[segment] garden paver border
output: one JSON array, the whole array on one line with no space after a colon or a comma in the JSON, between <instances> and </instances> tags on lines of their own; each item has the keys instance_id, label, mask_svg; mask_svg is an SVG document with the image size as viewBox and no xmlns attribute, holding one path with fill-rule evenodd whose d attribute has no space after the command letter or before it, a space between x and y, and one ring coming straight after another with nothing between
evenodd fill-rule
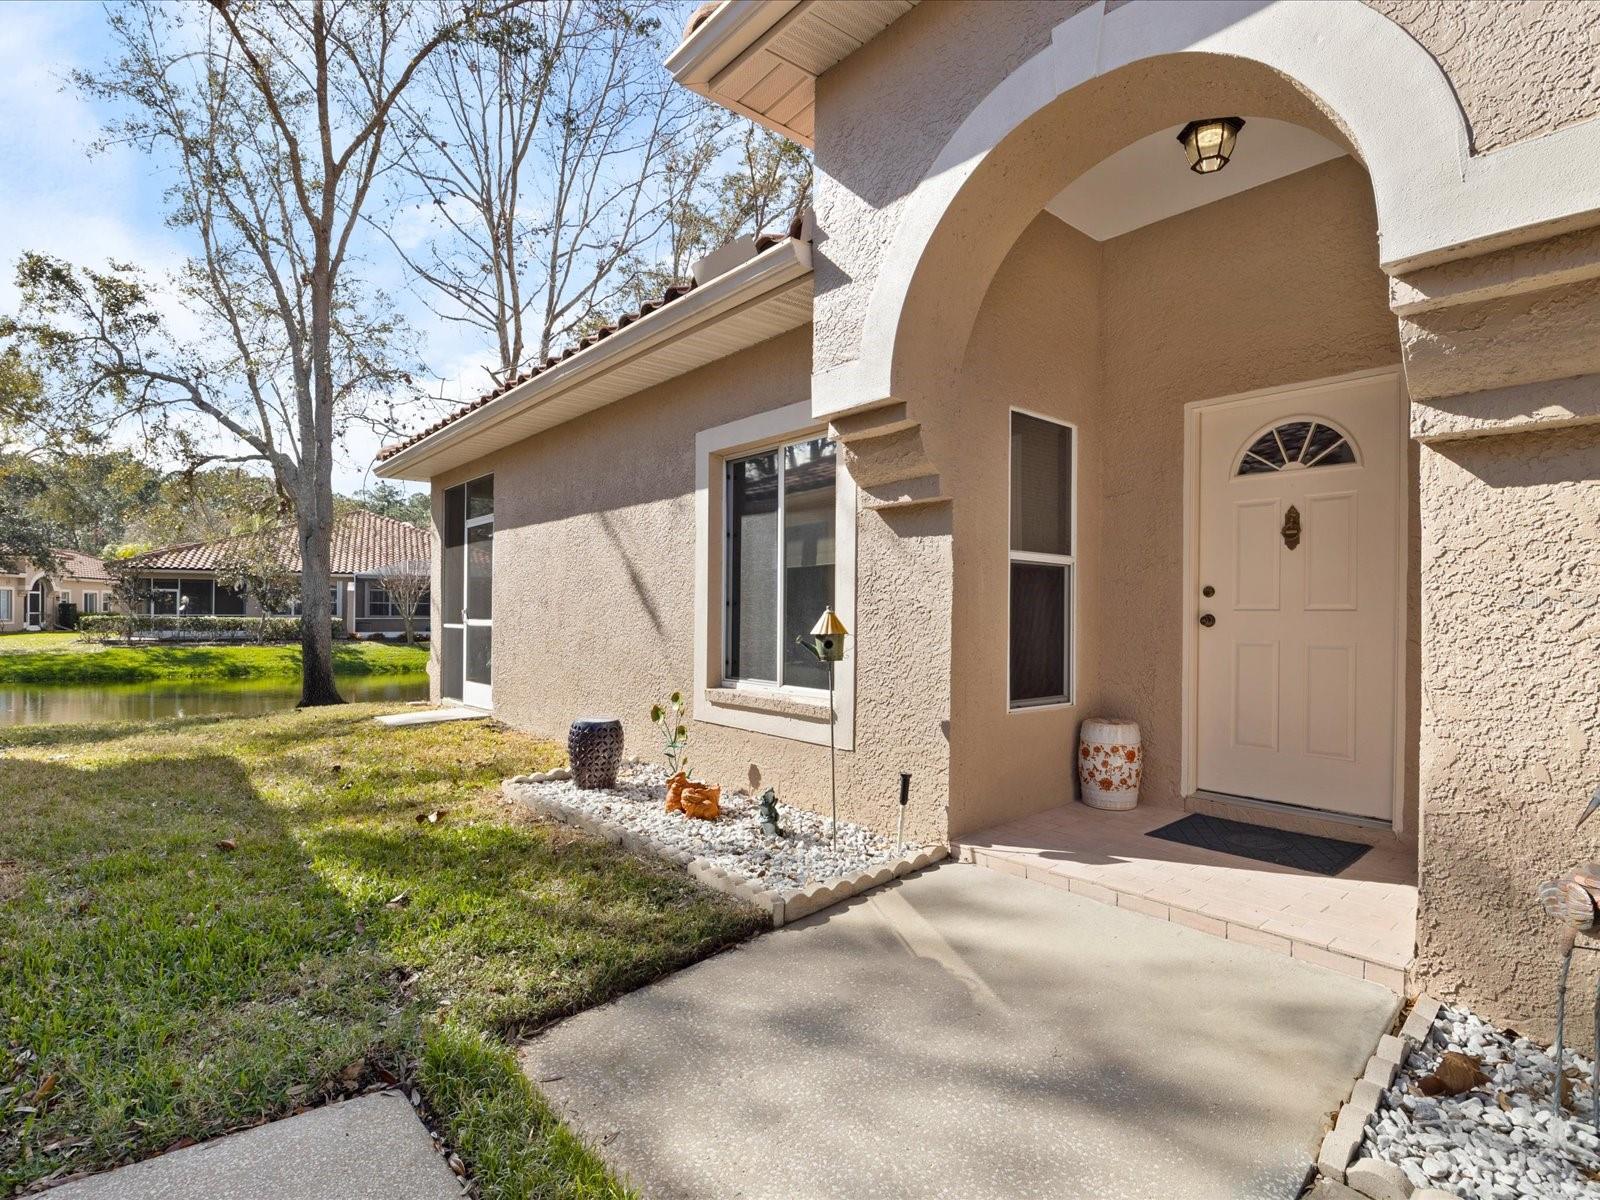
<instances>
[{"instance_id":1,"label":"garden paver border","mask_svg":"<svg viewBox=\"0 0 1600 1200\"><path fill-rule=\"evenodd\" d=\"M1325 1136L1318 1153L1315 1170L1319 1176L1340 1185L1346 1185L1348 1173L1364 1138L1365 1126L1378 1109L1384 1094L1412 1050L1425 1041L1443 1006L1442 1001L1425 994L1417 998L1398 1034L1387 1034L1381 1037L1360 1078L1355 1081L1350 1095L1337 1112L1333 1126Z\"/></svg>"},{"instance_id":2,"label":"garden paver border","mask_svg":"<svg viewBox=\"0 0 1600 1200\"><path fill-rule=\"evenodd\" d=\"M618 823L601 818L579 805L570 805L517 785L566 778L565 772L559 770L536 776L513 777L502 782L502 797L548 819L582 830L635 854L656 857L680 867L703 885L751 905L770 918L773 929L801 919L949 857L949 847L942 843L905 854L860 873L823 880L798 889L765 889L708 859L665 844Z\"/></svg>"}]
</instances>

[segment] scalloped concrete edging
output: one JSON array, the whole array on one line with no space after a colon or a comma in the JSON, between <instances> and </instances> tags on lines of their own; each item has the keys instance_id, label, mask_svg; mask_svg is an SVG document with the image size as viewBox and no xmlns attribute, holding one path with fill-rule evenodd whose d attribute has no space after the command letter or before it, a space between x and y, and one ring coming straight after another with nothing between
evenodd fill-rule
<instances>
[{"instance_id":1,"label":"scalloped concrete edging","mask_svg":"<svg viewBox=\"0 0 1600 1200\"><path fill-rule=\"evenodd\" d=\"M1366 1123L1376 1112L1384 1094L1413 1048L1425 1041L1443 1002L1424 994L1416 1000L1398 1035L1382 1035L1360 1078L1354 1084L1350 1095L1338 1112L1332 1129L1325 1135L1316 1161L1316 1174L1339 1185L1350 1184L1357 1195L1366 1197L1391 1194L1414 1198L1417 1194L1398 1170L1383 1173L1381 1166L1363 1167L1364 1163L1382 1163L1374 1158L1353 1161L1363 1139Z\"/></svg>"},{"instance_id":2,"label":"scalloped concrete edging","mask_svg":"<svg viewBox=\"0 0 1600 1200\"><path fill-rule=\"evenodd\" d=\"M895 858L859 874L832 878L797 889L766 889L710 861L600 818L580 806L564 804L552 798L519 792L514 799L543 816L593 834L631 853L656 857L682 867L702 885L744 901L769 916L776 929L947 858L948 846L940 844ZM518 784L570 779L570 772L563 768L545 773L514 777L504 782Z\"/></svg>"}]
</instances>

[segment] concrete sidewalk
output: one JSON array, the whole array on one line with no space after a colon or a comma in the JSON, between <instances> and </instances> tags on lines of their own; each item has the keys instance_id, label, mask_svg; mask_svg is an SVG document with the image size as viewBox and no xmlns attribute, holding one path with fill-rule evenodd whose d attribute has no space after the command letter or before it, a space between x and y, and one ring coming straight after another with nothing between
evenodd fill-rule
<instances>
[{"instance_id":1,"label":"concrete sidewalk","mask_svg":"<svg viewBox=\"0 0 1600 1200\"><path fill-rule=\"evenodd\" d=\"M1086 1200L1292 1200L1307 1174L1324 1127L1396 1012L1397 997L1382 987L976 867L946 864L726 953L547 1031L523 1050L524 1069L588 1142L652 1200L855 1200L860 1197L1079 1198Z\"/></svg>"},{"instance_id":2,"label":"concrete sidewalk","mask_svg":"<svg viewBox=\"0 0 1600 1200\"><path fill-rule=\"evenodd\" d=\"M459 1200L462 1187L433 1149L431 1138L405 1097L391 1092L359 1097L48 1190L49 1200Z\"/></svg>"}]
</instances>

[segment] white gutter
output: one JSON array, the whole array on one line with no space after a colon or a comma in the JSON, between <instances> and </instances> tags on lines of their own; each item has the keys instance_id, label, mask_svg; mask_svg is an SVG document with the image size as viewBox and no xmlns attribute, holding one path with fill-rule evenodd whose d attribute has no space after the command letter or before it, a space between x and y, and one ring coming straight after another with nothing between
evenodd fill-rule
<instances>
[{"instance_id":1,"label":"white gutter","mask_svg":"<svg viewBox=\"0 0 1600 1200\"><path fill-rule=\"evenodd\" d=\"M543 371L481 407L458 418L413 445L375 464L374 471L381 478L427 478L429 473L418 469L440 452L515 415L526 412L686 336L807 276L812 270L811 242L792 238L783 241Z\"/></svg>"},{"instance_id":2,"label":"white gutter","mask_svg":"<svg viewBox=\"0 0 1600 1200\"><path fill-rule=\"evenodd\" d=\"M713 78L758 41L798 4L800 0L726 0L670 53L664 64L678 83L702 94L706 93Z\"/></svg>"}]
</instances>

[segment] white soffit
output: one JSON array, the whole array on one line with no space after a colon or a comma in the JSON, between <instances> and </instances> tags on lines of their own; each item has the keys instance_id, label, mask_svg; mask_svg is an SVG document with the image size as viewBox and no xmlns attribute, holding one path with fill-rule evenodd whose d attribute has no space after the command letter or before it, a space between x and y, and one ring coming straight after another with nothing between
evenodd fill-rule
<instances>
[{"instance_id":1,"label":"white soffit","mask_svg":"<svg viewBox=\"0 0 1600 1200\"><path fill-rule=\"evenodd\" d=\"M812 320L812 264L810 243L789 238L550 368L373 466L378 477L424 481L506 446L803 325Z\"/></svg>"},{"instance_id":2,"label":"white soffit","mask_svg":"<svg viewBox=\"0 0 1600 1200\"><path fill-rule=\"evenodd\" d=\"M1046 205L1046 210L1094 239L1104 241L1345 155L1346 150L1309 129L1279 120L1246 116L1233 157L1222 171L1204 175L1189 170L1183 148L1176 139L1182 125L1151 134L1119 150L1089 169Z\"/></svg>"},{"instance_id":3,"label":"white soffit","mask_svg":"<svg viewBox=\"0 0 1600 1200\"><path fill-rule=\"evenodd\" d=\"M726 0L669 55L665 64L678 83L739 114L808 146L813 145L815 81L819 76L867 43L914 6L917 0Z\"/></svg>"}]
</instances>

